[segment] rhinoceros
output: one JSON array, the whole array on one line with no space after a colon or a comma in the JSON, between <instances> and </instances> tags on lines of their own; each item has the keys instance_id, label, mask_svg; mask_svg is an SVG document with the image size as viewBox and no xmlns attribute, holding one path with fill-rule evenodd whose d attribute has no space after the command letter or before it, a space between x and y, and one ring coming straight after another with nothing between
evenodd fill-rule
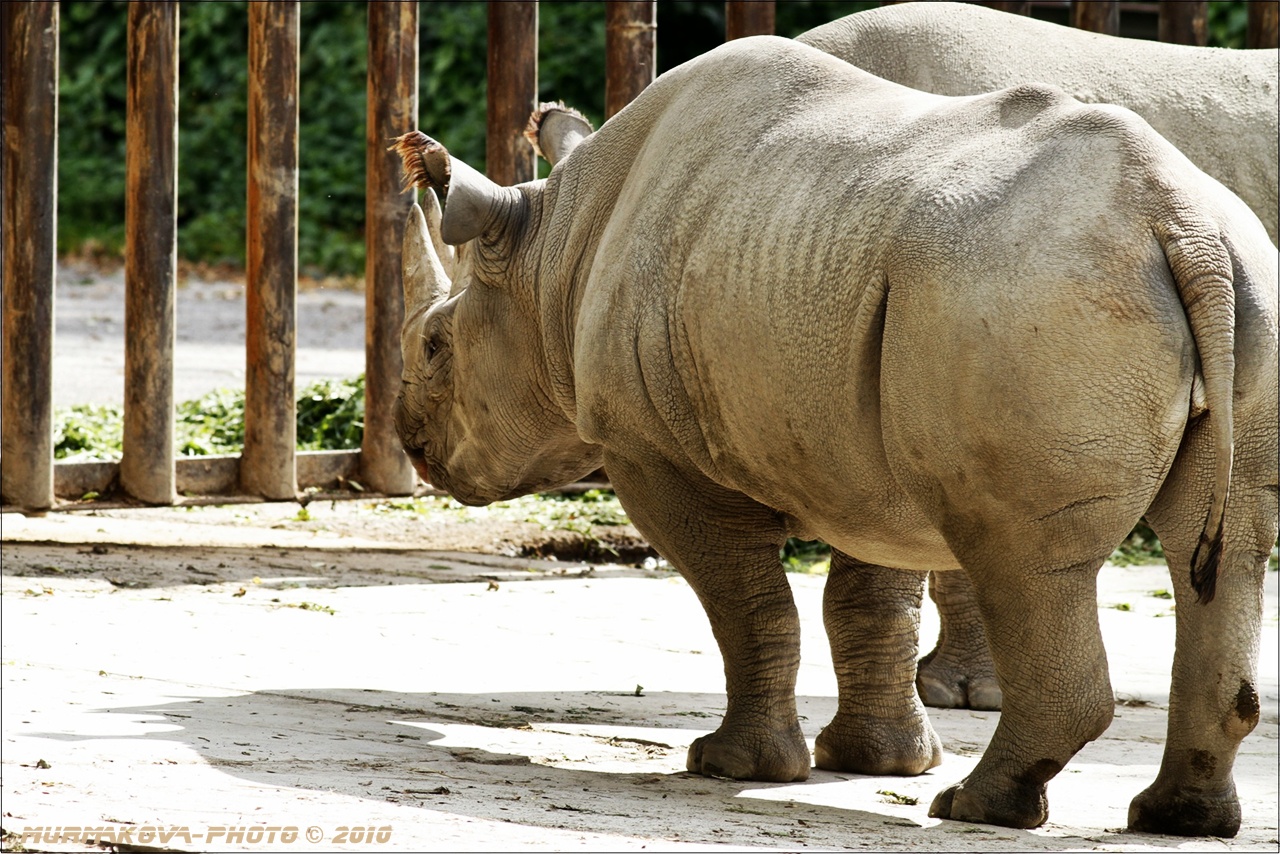
<instances>
[{"instance_id":1,"label":"rhinoceros","mask_svg":"<svg viewBox=\"0 0 1280 854\"><path fill-rule=\"evenodd\" d=\"M1262 220L1274 244L1277 240L1277 131L1278 51L1194 47L1098 34L961 2L898 3L856 13L801 34L796 39L832 54L878 76L919 90L946 95L973 95L1031 82L1051 83L1082 102L1115 104L1135 111L1198 166L1240 196Z\"/></svg>"},{"instance_id":2,"label":"rhinoceros","mask_svg":"<svg viewBox=\"0 0 1280 854\"><path fill-rule=\"evenodd\" d=\"M416 471L464 503L483 504L561 485L604 465L632 522L686 578L706 609L724 661L728 707L719 728L690 745L688 770L735 779L806 780L812 759L796 715L799 620L778 552L788 534L824 539L834 548L823 608L838 684L838 711L814 743L817 767L871 774L918 774L938 764L942 749L913 684L925 572L962 569L973 579L1006 704L990 745L970 775L936 796L930 815L1025 828L1047 820L1046 783L1112 720L1113 700L1096 612L1096 571L1144 512L1170 555L1179 626L1165 757L1156 781L1131 803L1130 826L1173 833L1233 835L1241 820L1230 769L1239 743L1259 721L1256 664L1265 560L1277 532L1277 252L1251 210L1126 109L1081 104L1055 88L1031 84L976 97L937 97L884 81L816 49L785 39L758 37L733 41L666 73L594 134L552 109L557 164L545 180L499 187L418 130L398 139L409 182L444 195L442 215L429 191L405 229L404 373L394 423Z\"/></svg>"},{"instance_id":3,"label":"rhinoceros","mask_svg":"<svg viewBox=\"0 0 1280 854\"><path fill-rule=\"evenodd\" d=\"M966 3L934 2L889 5L854 14L799 35L797 40L828 52L880 77L921 90L944 95L974 95L1024 83L1042 82L1058 86L1082 102L1117 104L1135 111L1202 169L1238 194L1262 220L1273 242L1277 240L1277 51L1200 48L1100 35ZM1002 699L970 583L962 573L931 575L929 590L939 610L942 626L937 646L919 663L917 685L926 706L1000 709Z\"/></svg>"}]
</instances>

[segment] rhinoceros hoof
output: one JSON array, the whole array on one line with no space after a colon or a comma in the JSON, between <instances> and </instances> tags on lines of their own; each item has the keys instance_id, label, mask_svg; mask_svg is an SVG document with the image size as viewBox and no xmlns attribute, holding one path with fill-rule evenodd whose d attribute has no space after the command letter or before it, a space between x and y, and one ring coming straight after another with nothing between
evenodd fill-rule
<instances>
[{"instance_id":1,"label":"rhinoceros hoof","mask_svg":"<svg viewBox=\"0 0 1280 854\"><path fill-rule=\"evenodd\" d=\"M820 732L815 743L815 766L825 770L875 775L915 776L940 764L942 757L941 742L921 710L922 718L871 724L865 721L846 722L838 718Z\"/></svg>"},{"instance_id":2,"label":"rhinoceros hoof","mask_svg":"<svg viewBox=\"0 0 1280 854\"><path fill-rule=\"evenodd\" d=\"M707 776L774 782L794 782L806 780L810 772L810 752L798 729L790 736L754 733L727 733L720 731L696 739L689 748L687 766L689 771Z\"/></svg>"},{"instance_id":3,"label":"rhinoceros hoof","mask_svg":"<svg viewBox=\"0 0 1280 854\"><path fill-rule=\"evenodd\" d=\"M916 685L924 705L936 708L963 708L998 711L1002 706L1002 691L994 675L969 675L959 668L946 665L937 659L930 661L922 661L918 668Z\"/></svg>"},{"instance_id":4,"label":"rhinoceros hoof","mask_svg":"<svg viewBox=\"0 0 1280 854\"><path fill-rule=\"evenodd\" d=\"M949 787L936 796L929 809L929 816L934 817L969 822L990 824L1023 829L1038 827L1048 819L1047 799L1042 789L1030 796L1013 797L1001 792L985 792L965 782Z\"/></svg>"},{"instance_id":5,"label":"rhinoceros hoof","mask_svg":"<svg viewBox=\"0 0 1280 854\"><path fill-rule=\"evenodd\" d=\"M1167 786L1158 781L1132 800L1128 815L1128 826L1130 831L1182 836L1235 837L1241 824L1241 809L1233 786L1216 793L1180 789L1175 785Z\"/></svg>"}]
</instances>

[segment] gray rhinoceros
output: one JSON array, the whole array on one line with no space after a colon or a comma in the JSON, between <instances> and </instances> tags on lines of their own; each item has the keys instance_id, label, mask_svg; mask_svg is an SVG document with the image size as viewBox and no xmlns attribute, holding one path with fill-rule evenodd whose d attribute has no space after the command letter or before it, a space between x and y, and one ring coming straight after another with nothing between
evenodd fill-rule
<instances>
[{"instance_id":1,"label":"gray rhinoceros","mask_svg":"<svg viewBox=\"0 0 1280 854\"><path fill-rule=\"evenodd\" d=\"M1036 81L1057 86L1081 102L1114 104L1133 110L1203 170L1239 195L1264 222L1273 243L1277 241L1277 137L1278 51L1205 48L1107 36L961 2L898 3L853 14L801 34L797 40L826 51L882 78L920 90L945 95L973 95Z\"/></svg>"},{"instance_id":2,"label":"gray rhinoceros","mask_svg":"<svg viewBox=\"0 0 1280 854\"><path fill-rule=\"evenodd\" d=\"M1277 237L1277 51L1200 48L1100 35L966 3L934 2L889 5L854 14L802 34L796 38L885 79L939 95L972 95L1037 81L1057 86L1082 102L1115 104L1135 111L1202 169L1238 194L1261 219L1274 243ZM964 573L932 575L929 589L941 615L939 643L920 663L916 682L926 706L999 709L1001 696L971 586Z\"/></svg>"},{"instance_id":3,"label":"gray rhinoceros","mask_svg":"<svg viewBox=\"0 0 1280 854\"><path fill-rule=\"evenodd\" d=\"M798 616L777 551L788 534L825 539L834 550L823 606L839 687L838 712L815 740L818 767L874 774L918 774L940 762L941 748L913 685L924 572L962 567L974 580L1006 704L989 748L970 775L935 798L931 815L1031 828L1047 820L1046 782L1110 723L1114 709L1095 606L1097 569L1144 512L1163 539L1173 572L1179 624L1168 738L1160 776L1130 807L1131 826L1184 834L1234 834L1241 818L1230 771L1238 744L1259 720L1256 667L1265 558L1276 535L1277 253L1255 215L1128 110L1084 105L1045 85L952 99L900 87L789 39L737 39L667 73L593 135L554 109L544 118L560 160L547 179L501 188L415 130L397 141L411 181L446 196L438 229L416 208L405 235L404 377L394 419L405 450L424 479L475 505L562 485L603 464L635 526L684 574L705 607L724 659L728 706L720 728L692 743L687 768L704 774L784 782L807 778L811 757L797 720Z\"/></svg>"}]
</instances>

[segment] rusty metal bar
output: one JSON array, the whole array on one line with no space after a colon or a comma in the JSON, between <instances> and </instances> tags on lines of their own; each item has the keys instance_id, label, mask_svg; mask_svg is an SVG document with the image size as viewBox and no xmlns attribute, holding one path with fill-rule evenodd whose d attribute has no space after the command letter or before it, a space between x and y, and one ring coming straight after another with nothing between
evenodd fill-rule
<instances>
[{"instance_id":1,"label":"rusty metal bar","mask_svg":"<svg viewBox=\"0 0 1280 854\"><path fill-rule=\"evenodd\" d=\"M1119 4L1114 0L1071 0L1071 26L1084 30L1114 36L1119 36Z\"/></svg>"},{"instance_id":2,"label":"rusty metal bar","mask_svg":"<svg viewBox=\"0 0 1280 854\"><path fill-rule=\"evenodd\" d=\"M1247 4L1248 11L1246 41L1246 47L1250 49L1276 49L1280 44L1280 3L1275 0L1253 0Z\"/></svg>"},{"instance_id":3,"label":"rusty metal bar","mask_svg":"<svg viewBox=\"0 0 1280 854\"><path fill-rule=\"evenodd\" d=\"M1158 37L1161 42L1165 42L1195 46L1207 46L1207 0L1160 0L1159 9Z\"/></svg>"},{"instance_id":4,"label":"rusty metal bar","mask_svg":"<svg viewBox=\"0 0 1280 854\"><path fill-rule=\"evenodd\" d=\"M771 35L775 33L776 5L774 0L725 0L726 41L757 35Z\"/></svg>"},{"instance_id":5,"label":"rusty metal bar","mask_svg":"<svg viewBox=\"0 0 1280 854\"><path fill-rule=\"evenodd\" d=\"M299 6L297 0L273 0L249 4L249 44L246 272L246 386L243 460L239 472L243 490L270 499L290 499L296 496L296 393L295 386L298 196Z\"/></svg>"},{"instance_id":6,"label":"rusty metal bar","mask_svg":"<svg viewBox=\"0 0 1280 854\"><path fill-rule=\"evenodd\" d=\"M504 186L526 182L536 178L536 154L521 135L537 102L538 6L536 0L490 0L488 7L487 86L488 115L486 143L486 172L492 180Z\"/></svg>"},{"instance_id":7,"label":"rusty metal bar","mask_svg":"<svg viewBox=\"0 0 1280 854\"><path fill-rule=\"evenodd\" d=\"M124 426L120 481L125 491L144 502L170 505L176 497L174 466L174 379L176 254L178 2L136 2L128 5L126 124L125 375Z\"/></svg>"},{"instance_id":8,"label":"rusty metal bar","mask_svg":"<svg viewBox=\"0 0 1280 854\"><path fill-rule=\"evenodd\" d=\"M3 203L3 405L0 414L0 490L4 501L31 510L45 510L54 504L52 435L52 359L54 324L54 288L56 241L57 121L59 14L57 2L3 3L0 42L3 52Z\"/></svg>"},{"instance_id":9,"label":"rusty metal bar","mask_svg":"<svg viewBox=\"0 0 1280 854\"><path fill-rule=\"evenodd\" d=\"M640 93L654 79L656 71L656 39L657 33L656 0L610 0L606 4L606 60L605 115L607 119L616 114Z\"/></svg>"},{"instance_id":10,"label":"rusty metal bar","mask_svg":"<svg viewBox=\"0 0 1280 854\"><path fill-rule=\"evenodd\" d=\"M418 105L418 3L406 0L368 4L368 41L366 191L366 309L365 424L362 446L362 476L368 489L386 494L401 495L412 493L417 479L400 445L392 419L393 404L399 390L402 365L399 339L404 313L401 273L401 243L404 224L413 201L413 194L402 192L400 157L387 150L393 138L416 128Z\"/></svg>"}]
</instances>

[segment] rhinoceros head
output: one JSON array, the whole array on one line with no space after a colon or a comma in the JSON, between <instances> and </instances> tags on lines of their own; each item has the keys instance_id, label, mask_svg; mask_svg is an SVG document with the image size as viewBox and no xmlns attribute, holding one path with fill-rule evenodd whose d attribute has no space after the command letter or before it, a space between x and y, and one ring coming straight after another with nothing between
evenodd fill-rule
<instances>
[{"instance_id":1,"label":"rhinoceros head","mask_svg":"<svg viewBox=\"0 0 1280 854\"><path fill-rule=\"evenodd\" d=\"M538 181L516 187L500 187L421 133L414 132L398 139L396 148L405 160L408 181L426 189L423 209L415 203L408 219L403 246L405 321L402 332L403 376L394 416L399 439L421 477L465 503L483 504L569 483L599 466L599 451L581 441L573 423L552 392L537 299L539 270L538 217L545 182ZM446 194L443 214L431 188Z\"/></svg>"}]
</instances>

